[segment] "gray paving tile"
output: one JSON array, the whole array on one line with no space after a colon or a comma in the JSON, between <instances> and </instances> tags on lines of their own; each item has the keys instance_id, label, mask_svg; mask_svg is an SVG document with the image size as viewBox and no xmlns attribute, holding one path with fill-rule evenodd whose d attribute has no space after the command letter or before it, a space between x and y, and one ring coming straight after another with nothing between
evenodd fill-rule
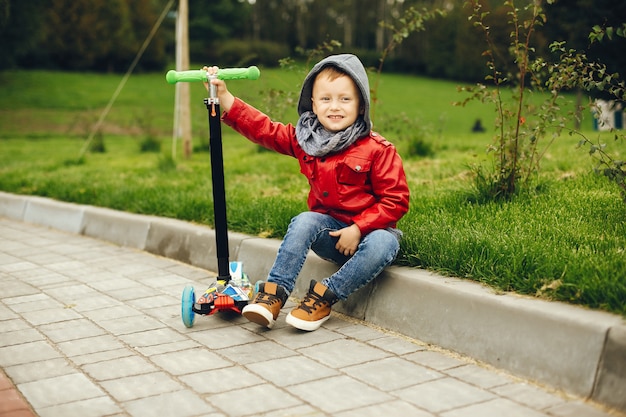
<instances>
[{"instance_id":1,"label":"gray paving tile","mask_svg":"<svg viewBox=\"0 0 626 417\"><path fill-rule=\"evenodd\" d=\"M38 293L24 296L3 299L3 303L17 313L32 312L53 308L64 307L61 303L44 293Z\"/></svg>"},{"instance_id":2,"label":"gray paving tile","mask_svg":"<svg viewBox=\"0 0 626 417\"><path fill-rule=\"evenodd\" d=\"M82 366L88 364L93 364L120 358L134 356L135 352L127 348L122 348L120 349L108 350L104 351L70 357L71 362L78 366Z\"/></svg>"},{"instance_id":3,"label":"gray paving tile","mask_svg":"<svg viewBox=\"0 0 626 417\"><path fill-rule=\"evenodd\" d=\"M278 410L274 410L264 413L256 414L260 417L294 417L298 416L307 417L325 417L328 415L320 410L316 409L309 405L302 405L289 408L285 408Z\"/></svg>"},{"instance_id":4,"label":"gray paving tile","mask_svg":"<svg viewBox=\"0 0 626 417\"><path fill-rule=\"evenodd\" d=\"M161 328L157 329L129 334L119 336L119 339L123 341L130 346L134 348L141 347L146 347L170 343L182 342L187 340L187 338L181 334L169 328Z\"/></svg>"},{"instance_id":5,"label":"gray paving tile","mask_svg":"<svg viewBox=\"0 0 626 417\"><path fill-rule=\"evenodd\" d=\"M64 358L56 358L35 362L31 362L12 366L5 368L5 372L12 380L16 384L35 381L42 379L47 379L70 374L75 374L77 370L69 361Z\"/></svg>"},{"instance_id":6,"label":"gray paving tile","mask_svg":"<svg viewBox=\"0 0 626 417\"><path fill-rule=\"evenodd\" d=\"M561 417L599 417L620 416L625 414L615 411L609 412L595 406L578 401L572 401L565 403L563 403L545 410L550 416Z\"/></svg>"},{"instance_id":7,"label":"gray paving tile","mask_svg":"<svg viewBox=\"0 0 626 417\"><path fill-rule=\"evenodd\" d=\"M25 296L40 293L39 289L31 285L18 281L4 281L2 287L2 291L1 298L10 298L14 297ZM11 272L10 270L5 272Z\"/></svg>"},{"instance_id":8,"label":"gray paving tile","mask_svg":"<svg viewBox=\"0 0 626 417\"><path fill-rule=\"evenodd\" d=\"M173 375L181 375L233 366L232 362L225 359L219 355L204 348L197 348L167 353L150 357L151 361L161 368Z\"/></svg>"},{"instance_id":9,"label":"gray paving tile","mask_svg":"<svg viewBox=\"0 0 626 417\"><path fill-rule=\"evenodd\" d=\"M111 309L115 307L119 307L123 305L123 303L111 297L101 293L93 292L75 298L66 304L67 306L84 315L93 310L99 310L99 312L106 309Z\"/></svg>"},{"instance_id":10,"label":"gray paving tile","mask_svg":"<svg viewBox=\"0 0 626 417\"><path fill-rule=\"evenodd\" d=\"M379 359L390 356L391 354L380 349L375 348L365 343L353 340L344 339L340 339L314 346L300 349L299 352L328 366L335 368L340 368Z\"/></svg>"},{"instance_id":11,"label":"gray paving tile","mask_svg":"<svg viewBox=\"0 0 626 417\"><path fill-rule=\"evenodd\" d=\"M93 353L107 351L122 349L124 346L120 341L111 335L107 334L101 335L57 343L57 347L68 357L72 357L91 354Z\"/></svg>"},{"instance_id":12,"label":"gray paving tile","mask_svg":"<svg viewBox=\"0 0 626 417\"><path fill-rule=\"evenodd\" d=\"M64 304L77 304L82 299L89 297L98 297L99 293L94 289L85 284L79 283L56 288L49 289L45 292L55 299L58 300Z\"/></svg>"},{"instance_id":13,"label":"gray paving tile","mask_svg":"<svg viewBox=\"0 0 626 417\"><path fill-rule=\"evenodd\" d=\"M8 346L0 348L0 367L7 367L20 364L58 358L62 356L49 344L45 341L36 341L22 344Z\"/></svg>"},{"instance_id":14,"label":"gray paving tile","mask_svg":"<svg viewBox=\"0 0 626 417\"><path fill-rule=\"evenodd\" d=\"M206 290L206 285L210 285L208 282L214 280L215 274L209 271L194 267L184 264L176 262L172 262L172 264L167 268L168 272L193 281L198 282L207 281L204 286Z\"/></svg>"},{"instance_id":15,"label":"gray paving tile","mask_svg":"<svg viewBox=\"0 0 626 417\"><path fill-rule=\"evenodd\" d=\"M85 267L85 263L80 261L72 260L64 260L59 262L53 263L49 263L45 266L49 269L54 271L61 272L65 275L74 276L81 273L79 271L83 271Z\"/></svg>"},{"instance_id":16,"label":"gray paving tile","mask_svg":"<svg viewBox=\"0 0 626 417\"><path fill-rule=\"evenodd\" d=\"M261 341L259 342L251 343L242 345L234 346L219 350L219 354L229 359L234 362L245 365L261 361L265 361L279 358L283 358L295 355L297 352L279 345L272 341Z\"/></svg>"},{"instance_id":17,"label":"gray paving tile","mask_svg":"<svg viewBox=\"0 0 626 417\"><path fill-rule=\"evenodd\" d=\"M91 270L87 273L82 275L74 278L77 281L89 285L94 282L99 282L117 278L117 274L115 274L110 271L100 270ZM93 252L87 252L86 255L93 254Z\"/></svg>"},{"instance_id":18,"label":"gray paving tile","mask_svg":"<svg viewBox=\"0 0 626 417\"><path fill-rule=\"evenodd\" d=\"M351 338L361 341L372 341L380 338L385 335L380 331L364 325L362 324L351 324L353 325L343 326L335 330L339 333Z\"/></svg>"},{"instance_id":19,"label":"gray paving tile","mask_svg":"<svg viewBox=\"0 0 626 417\"><path fill-rule=\"evenodd\" d=\"M57 343L103 335L105 332L104 330L85 318L67 321L38 326L38 329L48 338L53 342Z\"/></svg>"},{"instance_id":20,"label":"gray paving tile","mask_svg":"<svg viewBox=\"0 0 626 417\"><path fill-rule=\"evenodd\" d=\"M170 375L164 372L154 372L152 373L124 377L102 382L102 387L117 401L123 402L179 391L181 391L185 388Z\"/></svg>"},{"instance_id":21,"label":"gray paving tile","mask_svg":"<svg viewBox=\"0 0 626 417\"><path fill-rule=\"evenodd\" d=\"M180 310L180 297L174 297L167 295L155 294L153 290L150 294L150 292L144 297L139 296L138 298L127 300L128 304L143 311L164 310L171 309Z\"/></svg>"},{"instance_id":22,"label":"gray paving tile","mask_svg":"<svg viewBox=\"0 0 626 417\"><path fill-rule=\"evenodd\" d=\"M72 285L77 283L77 280L57 272L42 269L38 271L34 271L32 275L27 277L22 276L22 281L38 288L43 291L46 291L50 289Z\"/></svg>"},{"instance_id":23,"label":"gray paving tile","mask_svg":"<svg viewBox=\"0 0 626 417\"><path fill-rule=\"evenodd\" d=\"M427 349L424 345L416 343L416 341L411 341L401 336L395 335L393 336L384 336L380 338L367 341L368 344L396 355L403 355Z\"/></svg>"},{"instance_id":24,"label":"gray paving tile","mask_svg":"<svg viewBox=\"0 0 626 417\"><path fill-rule=\"evenodd\" d=\"M21 314L23 318L30 322L33 326L43 325L53 323L60 322L82 318L82 316L78 313L69 308L62 307L50 308L45 310L25 312Z\"/></svg>"},{"instance_id":25,"label":"gray paving tile","mask_svg":"<svg viewBox=\"0 0 626 417\"><path fill-rule=\"evenodd\" d=\"M8 332L3 333L0 339L0 347L7 346L17 345L30 342L40 341L44 340L43 335L38 331L34 329L24 329Z\"/></svg>"},{"instance_id":26,"label":"gray paving tile","mask_svg":"<svg viewBox=\"0 0 626 417\"><path fill-rule=\"evenodd\" d=\"M446 370L466 364L462 359L454 357L449 354L431 350L424 350L403 356L406 359L425 366L438 370Z\"/></svg>"},{"instance_id":27,"label":"gray paving tile","mask_svg":"<svg viewBox=\"0 0 626 417\"><path fill-rule=\"evenodd\" d=\"M20 271L29 270L36 270L39 266L32 262L30 262L19 260L14 261L16 262L4 263L0 265L0 271L4 272L15 273ZM12 289L3 288L3 294L12 294L11 290L12 291L16 291L21 296L19 289L22 287L18 281L12 287ZM24 286L25 288L28 286Z\"/></svg>"},{"instance_id":28,"label":"gray paving tile","mask_svg":"<svg viewBox=\"0 0 626 417\"><path fill-rule=\"evenodd\" d=\"M208 401L226 415L233 417L246 416L254 416L266 413L272 412L271 415L279 414L271 411L294 408L303 404L301 400L290 394L270 384L264 384L225 392L207 397Z\"/></svg>"},{"instance_id":29,"label":"gray paving tile","mask_svg":"<svg viewBox=\"0 0 626 417\"><path fill-rule=\"evenodd\" d=\"M179 341L164 343L159 344L145 347L135 347L134 349L138 352L144 356L149 357L162 354L181 351L188 350L201 347L200 343L190 340L182 340L184 341Z\"/></svg>"},{"instance_id":30,"label":"gray paving tile","mask_svg":"<svg viewBox=\"0 0 626 417\"><path fill-rule=\"evenodd\" d=\"M203 415L209 415L215 411L215 408L196 394L185 390L135 400L124 403L124 409L128 412L130 416L137 417L171 416L182 417L189 417Z\"/></svg>"},{"instance_id":31,"label":"gray paving tile","mask_svg":"<svg viewBox=\"0 0 626 417\"><path fill-rule=\"evenodd\" d=\"M262 332L263 337L274 341L290 349L296 350L300 348L308 347L340 339L344 339L345 336L334 331L329 330L323 327L313 332L302 332L288 325L278 328L272 329L272 331L268 331L262 330L257 326L253 329L258 332Z\"/></svg>"},{"instance_id":32,"label":"gray paving tile","mask_svg":"<svg viewBox=\"0 0 626 417\"><path fill-rule=\"evenodd\" d=\"M508 384L492 388L491 391L500 396L511 399L519 403L525 404L534 409L541 410L562 404L566 401L565 398L559 395L549 392L531 384L522 382L513 382Z\"/></svg>"},{"instance_id":33,"label":"gray paving tile","mask_svg":"<svg viewBox=\"0 0 626 417\"><path fill-rule=\"evenodd\" d=\"M127 334L162 328L165 326L162 323L145 314L140 313L136 316L130 316L106 320L99 320L98 324L111 333L117 336Z\"/></svg>"},{"instance_id":34,"label":"gray paving tile","mask_svg":"<svg viewBox=\"0 0 626 417\"><path fill-rule=\"evenodd\" d=\"M156 317L160 317L162 321L168 324L171 328L175 328L183 333L191 336L196 334L200 334L212 329L223 328L227 328L237 324L237 321L240 320L240 316L235 317L227 315L218 314L210 316L206 316L196 315L195 323L193 328L186 328L183 323L181 317L180 305L170 309L159 309L158 311L150 313ZM198 292L196 292L196 296L198 297ZM246 328L244 325L240 327ZM182 288L180 292L182 293Z\"/></svg>"},{"instance_id":35,"label":"gray paving tile","mask_svg":"<svg viewBox=\"0 0 626 417\"><path fill-rule=\"evenodd\" d=\"M31 325L24 320L20 318L15 318L13 319L0 320L0 340L2 340L3 334L9 332L19 330L30 329Z\"/></svg>"},{"instance_id":36,"label":"gray paving tile","mask_svg":"<svg viewBox=\"0 0 626 417\"><path fill-rule=\"evenodd\" d=\"M229 367L206 371L180 376L179 379L190 387L196 392L203 394L213 394L229 392L234 390L266 383L263 379L239 365L235 365Z\"/></svg>"},{"instance_id":37,"label":"gray paving tile","mask_svg":"<svg viewBox=\"0 0 626 417\"><path fill-rule=\"evenodd\" d=\"M161 291L165 288L170 286L178 289L178 291L190 282L189 280L178 275L174 274L169 271L161 269L154 270L133 274L133 279L142 284ZM166 268L171 264L171 260L162 259L160 263L160 268Z\"/></svg>"},{"instance_id":38,"label":"gray paving tile","mask_svg":"<svg viewBox=\"0 0 626 417\"><path fill-rule=\"evenodd\" d=\"M126 305L120 303L116 305L87 311L83 311L83 314L94 322L99 323L103 321L116 319L123 318L132 318L141 315L141 312L136 309Z\"/></svg>"},{"instance_id":39,"label":"gray paving tile","mask_svg":"<svg viewBox=\"0 0 626 417\"><path fill-rule=\"evenodd\" d=\"M475 364L467 364L458 367L446 370L445 373L458 379L473 385L483 388L488 389L512 383L514 381L512 377L498 371L485 368Z\"/></svg>"},{"instance_id":40,"label":"gray paving tile","mask_svg":"<svg viewBox=\"0 0 626 417\"><path fill-rule=\"evenodd\" d=\"M2 321L12 319L18 319L19 317L20 316L9 308L2 304L0 304L0 321Z\"/></svg>"},{"instance_id":41,"label":"gray paving tile","mask_svg":"<svg viewBox=\"0 0 626 417\"><path fill-rule=\"evenodd\" d=\"M435 413L479 403L495 398L495 395L460 381L450 378L442 378L400 390L393 393L402 399L430 412Z\"/></svg>"},{"instance_id":42,"label":"gray paving tile","mask_svg":"<svg viewBox=\"0 0 626 417\"><path fill-rule=\"evenodd\" d=\"M332 415L339 412L368 406L392 400L393 397L379 390L347 376L342 375L286 387L285 389L305 402L312 404L319 408L323 411Z\"/></svg>"},{"instance_id":43,"label":"gray paving tile","mask_svg":"<svg viewBox=\"0 0 626 417\"><path fill-rule=\"evenodd\" d=\"M198 332L189 334L189 337L195 340L210 349L214 350L228 348L240 345L263 341L264 338L244 328L236 326L230 326L217 329L210 329L202 332Z\"/></svg>"},{"instance_id":44,"label":"gray paving tile","mask_svg":"<svg viewBox=\"0 0 626 417\"><path fill-rule=\"evenodd\" d=\"M513 402L506 399L498 398L483 403L475 404L466 407L462 407L451 411L445 412L440 414L441 417L482 417L490 415L496 416L517 417L547 417L547 414L542 413L532 409Z\"/></svg>"},{"instance_id":45,"label":"gray paving tile","mask_svg":"<svg viewBox=\"0 0 626 417\"><path fill-rule=\"evenodd\" d=\"M100 417L104 416L111 417L115 417L116 413L123 413L122 409L109 397L102 396L100 397L47 407L39 409L38 412L40 417L68 417L78 415L81 417Z\"/></svg>"},{"instance_id":46,"label":"gray paving tile","mask_svg":"<svg viewBox=\"0 0 626 417\"><path fill-rule=\"evenodd\" d=\"M416 364L401 358L394 357L390 357L361 364L343 368L342 371L356 379L368 384L375 386L386 392L394 391L428 381L444 377L444 375L436 371Z\"/></svg>"},{"instance_id":47,"label":"gray paving tile","mask_svg":"<svg viewBox=\"0 0 626 417\"><path fill-rule=\"evenodd\" d=\"M138 356L129 356L85 365L81 368L94 379L98 381L104 381L113 379L117 379L154 372L158 370L154 365L145 359Z\"/></svg>"},{"instance_id":48,"label":"gray paving tile","mask_svg":"<svg viewBox=\"0 0 626 417\"><path fill-rule=\"evenodd\" d=\"M39 265L46 265L51 263L55 263L70 260L65 256L57 253L41 252L31 252L25 253L20 258Z\"/></svg>"},{"instance_id":49,"label":"gray paving tile","mask_svg":"<svg viewBox=\"0 0 626 417\"><path fill-rule=\"evenodd\" d=\"M321 379L337 375L338 371L323 365L311 359L300 356L292 356L288 357L254 363L247 365L249 369L266 380L279 387L283 387Z\"/></svg>"},{"instance_id":50,"label":"gray paving tile","mask_svg":"<svg viewBox=\"0 0 626 417\"><path fill-rule=\"evenodd\" d=\"M157 258L153 257L145 260L142 252L131 252L129 253L125 253L123 257L118 257L116 264L110 265L108 269L117 273L123 276L128 276L136 274L149 272L157 269L158 262L153 261Z\"/></svg>"},{"instance_id":51,"label":"gray paving tile","mask_svg":"<svg viewBox=\"0 0 626 417\"><path fill-rule=\"evenodd\" d=\"M435 417L435 415L420 409L406 402L395 400L385 402L363 407L357 408L334 414L334 417L415 417Z\"/></svg>"},{"instance_id":52,"label":"gray paving tile","mask_svg":"<svg viewBox=\"0 0 626 417\"><path fill-rule=\"evenodd\" d=\"M111 278L104 280L97 281L90 283L90 286L98 291L102 292L106 292L111 290L115 290L128 289L130 293L138 287L144 287L140 285L134 280L123 277L117 277L115 278Z\"/></svg>"},{"instance_id":53,"label":"gray paving tile","mask_svg":"<svg viewBox=\"0 0 626 417\"><path fill-rule=\"evenodd\" d=\"M30 246L24 244L15 240L7 241L9 240L2 240L0 243L0 251L3 253L0 253L0 265L5 265L14 263L19 262L22 258L19 256L13 256L25 248L30 251ZM20 233L16 231L12 231L13 234ZM0 273L4 272L0 267ZM13 255L6 252L8 252L15 254Z\"/></svg>"},{"instance_id":54,"label":"gray paving tile","mask_svg":"<svg viewBox=\"0 0 626 417\"><path fill-rule=\"evenodd\" d=\"M164 323L165 325L178 331L189 332L189 330L184 325L181 318L181 312L180 299L176 305L169 306L160 306L157 308L152 308L144 310L145 313L149 313L152 317ZM202 317L198 317L198 323L203 323ZM228 326L236 323L232 322L228 324L223 325Z\"/></svg>"},{"instance_id":55,"label":"gray paving tile","mask_svg":"<svg viewBox=\"0 0 626 417\"><path fill-rule=\"evenodd\" d=\"M17 385L18 389L22 392L30 404L36 409L40 409L52 406L105 396L105 393L96 385L89 380L86 376L81 373L74 373L51 378L38 380Z\"/></svg>"}]
</instances>

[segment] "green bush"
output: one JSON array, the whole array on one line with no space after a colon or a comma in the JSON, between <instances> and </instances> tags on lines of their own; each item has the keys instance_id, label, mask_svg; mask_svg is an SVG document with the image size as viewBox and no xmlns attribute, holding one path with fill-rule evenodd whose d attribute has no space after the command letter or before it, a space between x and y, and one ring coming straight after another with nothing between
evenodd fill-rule
<instances>
[{"instance_id":1,"label":"green bush","mask_svg":"<svg viewBox=\"0 0 626 417\"><path fill-rule=\"evenodd\" d=\"M151 136L147 136L141 141L140 146L140 151L143 152L160 152L162 143L159 139Z\"/></svg>"},{"instance_id":2,"label":"green bush","mask_svg":"<svg viewBox=\"0 0 626 417\"><path fill-rule=\"evenodd\" d=\"M287 45L279 43L267 41L257 41L229 40L220 43L210 48L199 61L224 67L228 66L237 67L255 65L269 67L277 67L279 60L289 55L289 49Z\"/></svg>"}]
</instances>

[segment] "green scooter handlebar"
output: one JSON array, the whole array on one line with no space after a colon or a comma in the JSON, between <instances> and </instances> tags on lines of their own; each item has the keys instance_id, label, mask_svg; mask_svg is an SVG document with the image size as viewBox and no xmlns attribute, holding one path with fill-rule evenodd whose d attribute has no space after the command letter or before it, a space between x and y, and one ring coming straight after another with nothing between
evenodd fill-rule
<instances>
[{"instance_id":1,"label":"green scooter handlebar","mask_svg":"<svg viewBox=\"0 0 626 417\"><path fill-rule=\"evenodd\" d=\"M255 66L251 66L246 68L234 68L218 69L217 78L223 80L233 80L244 79L255 80L259 78L260 74L259 68ZM195 70L181 71L169 70L166 75L166 79L168 83L173 84L180 82L208 82L208 73L203 70Z\"/></svg>"}]
</instances>

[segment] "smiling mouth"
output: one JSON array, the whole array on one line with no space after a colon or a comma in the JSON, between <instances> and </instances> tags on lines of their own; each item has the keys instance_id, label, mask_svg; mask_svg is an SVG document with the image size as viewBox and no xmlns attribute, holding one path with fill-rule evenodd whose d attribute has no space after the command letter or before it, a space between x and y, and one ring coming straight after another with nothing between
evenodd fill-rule
<instances>
[{"instance_id":1,"label":"smiling mouth","mask_svg":"<svg viewBox=\"0 0 626 417\"><path fill-rule=\"evenodd\" d=\"M343 118L343 116L336 115L335 115L328 116L329 119L334 120L342 120Z\"/></svg>"}]
</instances>

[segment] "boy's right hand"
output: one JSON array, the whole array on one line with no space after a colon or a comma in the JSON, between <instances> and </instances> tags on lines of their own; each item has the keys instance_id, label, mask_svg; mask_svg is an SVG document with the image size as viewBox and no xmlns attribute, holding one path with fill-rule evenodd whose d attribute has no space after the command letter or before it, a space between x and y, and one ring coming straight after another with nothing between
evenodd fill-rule
<instances>
[{"instance_id":1,"label":"boy's right hand","mask_svg":"<svg viewBox=\"0 0 626 417\"><path fill-rule=\"evenodd\" d=\"M234 97L228 90L225 82L216 78L209 81L216 87L216 91L220 104L221 109L225 112L229 111L233 104L235 99ZM217 74L218 67L216 66L209 67L205 66L201 69L208 72L211 75ZM210 89L208 83L204 83L206 90Z\"/></svg>"},{"instance_id":2,"label":"boy's right hand","mask_svg":"<svg viewBox=\"0 0 626 417\"><path fill-rule=\"evenodd\" d=\"M335 247L340 252L345 256L351 256L355 253L358 248L362 234L359 228L356 224L352 224L352 225L341 229L329 232L330 236L339 238Z\"/></svg>"}]
</instances>

